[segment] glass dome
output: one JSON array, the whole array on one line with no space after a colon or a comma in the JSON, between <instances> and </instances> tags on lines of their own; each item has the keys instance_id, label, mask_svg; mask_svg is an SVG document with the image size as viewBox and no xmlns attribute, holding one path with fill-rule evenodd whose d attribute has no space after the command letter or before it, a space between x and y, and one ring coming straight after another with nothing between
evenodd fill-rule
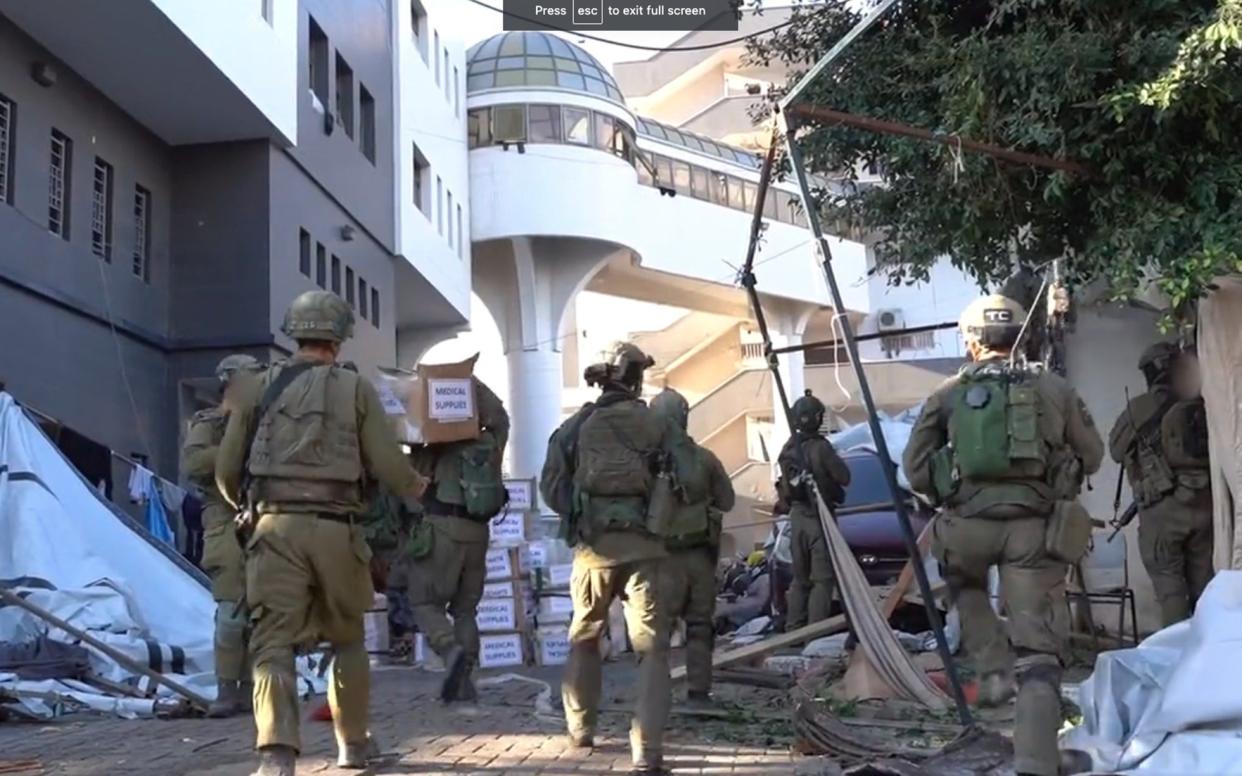
<instances>
[{"instance_id":1,"label":"glass dome","mask_svg":"<svg viewBox=\"0 0 1242 776\"><path fill-rule=\"evenodd\" d=\"M476 44L467 52L467 93L496 88L531 88L548 87L572 90L605 98L624 105L624 99L614 78L595 58L578 46L554 34L538 31L503 32Z\"/></svg>"}]
</instances>

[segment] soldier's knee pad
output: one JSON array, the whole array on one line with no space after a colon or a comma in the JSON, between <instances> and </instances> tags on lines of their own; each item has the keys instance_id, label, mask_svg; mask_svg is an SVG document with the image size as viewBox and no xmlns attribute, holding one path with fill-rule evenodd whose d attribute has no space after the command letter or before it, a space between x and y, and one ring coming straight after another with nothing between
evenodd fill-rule
<instances>
[{"instance_id":1,"label":"soldier's knee pad","mask_svg":"<svg viewBox=\"0 0 1242 776\"><path fill-rule=\"evenodd\" d=\"M1059 688L1063 673L1063 668L1060 661L1056 656L1040 653L1028 653L1019 656L1014 663L1015 678L1019 686L1031 683L1037 683L1050 686L1055 689Z\"/></svg>"},{"instance_id":2,"label":"soldier's knee pad","mask_svg":"<svg viewBox=\"0 0 1242 776\"><path fill-rule=\"evenodd\" d=\"M215 621L217 633L224 637L231 637L242 641L249 623L249 613L244 606L238 606L235 602L219 602L216 611Z\"/></svg>"}]
</instances>

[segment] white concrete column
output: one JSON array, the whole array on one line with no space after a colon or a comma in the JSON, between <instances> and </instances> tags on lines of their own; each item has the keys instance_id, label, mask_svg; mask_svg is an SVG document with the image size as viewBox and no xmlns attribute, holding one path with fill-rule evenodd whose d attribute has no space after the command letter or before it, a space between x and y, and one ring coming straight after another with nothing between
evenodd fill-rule
<instances>
[{"instance_id":1,"label":"white concrete column","mask_svg":"<svg viewBox=\"0 0 1242 776\"><path fill-rule=\"evenodd\" d=\"M805 392L805 358L802 352L781 354L778 358L779 362L778 369L790 406ZM784 445L791 433L779 393L773 384L772 394L774 426L772 443L777 452ZM800 333L791 334L772 332L773 347L780 348L801 345L804 339Z\"/></svg>"},{"instance_id":2,"label":"white concrete column","mask_svg":"<svg viewBox=\"0 0 1242 776\"><path fill-rule=\"evenodd\" d=\"M510 470L514 478L533 478L538 476L542 468L548 438L561 422L562 367L560 354L549 345L531 350L511 350L507 355L509 375L509 411L511 419L511 431L509 447Z\"/></svg>"}]
</instances>

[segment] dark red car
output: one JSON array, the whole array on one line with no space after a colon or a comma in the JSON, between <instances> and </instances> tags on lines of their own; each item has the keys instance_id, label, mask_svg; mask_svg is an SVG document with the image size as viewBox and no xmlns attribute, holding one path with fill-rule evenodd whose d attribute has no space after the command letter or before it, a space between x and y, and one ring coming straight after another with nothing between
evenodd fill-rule
<instances>
[{"instance_id":1,"label":"dark red car","mask_svg":"<svg viewBox=\"0 0 1242 776\"><path fill-rule=\"evenodd\" d=\"M894 583L909 557L906 543L894 508L880 459L876 453L862 448L843 453L842 458L851 471L851 482L846 491L845 501L834 510L842 533L871 585L885 585ZM903 492L914 535L918 537L933 515L931 509L908 492Z\"/></svg>"}]
</instances>

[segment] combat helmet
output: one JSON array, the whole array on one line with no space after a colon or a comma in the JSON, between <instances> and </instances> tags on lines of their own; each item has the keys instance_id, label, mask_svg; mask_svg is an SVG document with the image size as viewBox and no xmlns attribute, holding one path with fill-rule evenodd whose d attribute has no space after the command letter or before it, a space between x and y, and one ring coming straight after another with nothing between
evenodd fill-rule
<instances>
[{"instance_id":1,"label":"combat helmet","mask_svg":"<svg viewBox=\"0 0 1242 776\"><path fill-rule=\"evenodd\" d=\"M684 431L688 425L689 404L685 397L675 390L670 388L665 388L662 392L651 400L650 407L656 413L676 423Z\"/></svg>"},{"instance_id":2,"label":"combat helmet","mask_svg":"<svg viewBox=\"0 0 1242 776\"><path fill-rule=\"evenodd\" d=\"M1153 344L1144 350L1139 359L1138 367L1151 385L1166 379L1170 375L1172 366L1180 352L1178 346L1172 343L1161 341Z\"/></svg>"},{"instance_id":3,"label":"combat helmet","mask_svg":"<svg viewBox=\"0 0 1242 776\"><path fill-rule=\"evenodd\" d=\"M795 429L807 432L815 432L821 427L826 409L825 405L808 389L803 396L796 400L791 409L792 417Z\"/></svg>"},{"instance_id":4,"label":"combat helmet","mask_svg":"<svg viewBox=\"0 0 1242 776\"><path fill-rule=\"evenodd\" d=\"M959 319L959 329L966 342L975 341L987 347L1011 348L1016 341L1026 318L1026 311L1020 304L1008 297L998 294L992 294L975 300L966 307Z\"/></svg>"},{"instance_id":5,"label":"combat helmet","mask_svg":"<svg viewBox=\"0 0 1242 776\"><path fill-rule=\"evenodd\" d=\"M592 365L585 370L584 376L588 385L596 385L603 386L609 384L620 385L636 392L641 387L644 372L655 364L654 360L634 344L626 342L618 342L606 351L601 362Z\"/></svg>"},{"instance_id":6,"label":"combat helmet","mask_svg":"<svg viewBox=\"0 0 1242 776\"><path fill-rule=\"evenodd\" d=\"M220 382L227 384L236 373L243 372L256 373L262 368L260 362L251 356L244 354L233 354L221 359L215 370L215 375Z\"/></svg>"},{"instance_id":7,"label":"combat helmet","mask_svg":"<svg viewBox=\"0 0 1242 776\"><path fill-rule=\"evenodd\" d=\"M299 295L290 305L285 314L281 331L296 341L319 340L340 343L352 337L355 318L351 307L336 294L323 290L312 290Z\"/></svg>"}]
</instances>

